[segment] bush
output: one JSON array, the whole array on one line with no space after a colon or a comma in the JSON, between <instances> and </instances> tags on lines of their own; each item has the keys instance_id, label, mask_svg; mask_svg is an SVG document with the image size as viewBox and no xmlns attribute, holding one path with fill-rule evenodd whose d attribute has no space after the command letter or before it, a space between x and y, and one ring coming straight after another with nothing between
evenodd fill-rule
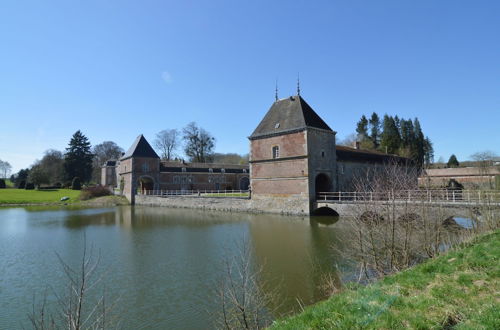
<instances>
[{"instance_id":1,"label":"bush","mask_svg":"<svg viewBox=\"0 0 500 330\"><path fill-rule=\"evenodd\" d=\"M6 188L6 183L4 179L0 179L0 189L2 189Z\"/></svg>"},{"instance_id":2,"label":"bush","mask_svg":"<svg viewBox=\"0 0 500 330\"><path fill-rule=\"evenodd\" d=\"M82 186L81 187L81 182L79 177L74 177L72 181L71 188L73 190L81 190Z\"/></svg>"},{"instance_id":3,"label":"bush","mask_svg":"<svg viewBox=\"0 0 500 330\"><path fill-rule=\"evenodd\" d=\"M34 184L32 183L26 183L25 185L25 189L28 190L34 190L35 188Z\"/></svg>"},{"instance_id":4,"label":"bush","mask_svg":"<svg viewBox=\"0 0 500 330\"><path fill-rule=\"evenodd\" d=\"M87 200L89 199L98 197L111 195L111 191L107 188L103 186L95 186L93 187L89 187L82 189L82 191L80 197L81 200Z\"/></svg>"},{"instance_id":5,"label":"bush","mask_svg":"<svg viewBox=\"0 0 500 330\"><path fill-rule=\"evenodd\" d=\"M26 185L26 181L24 180L22 180L18 183L17 188L20 189L24 189Z\"/></svg>"}]
</instances>

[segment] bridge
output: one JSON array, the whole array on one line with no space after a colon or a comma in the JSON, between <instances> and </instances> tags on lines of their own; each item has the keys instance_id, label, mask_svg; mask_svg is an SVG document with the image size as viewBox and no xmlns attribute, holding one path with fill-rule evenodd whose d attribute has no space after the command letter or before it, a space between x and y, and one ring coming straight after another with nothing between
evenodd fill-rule
<instances>
[{"instance_id":1,"label":"bridge","mask_svg":"<svg viewBox=\"0 0 500 330\"><path fill-rule=\"evenodd\" d=\"M428 189L430 190L414 190L394 191L372 192L319 192L312 207L313 214L336 214L346 216L355 216L369 209L374 212L381 211L388 206L393 206L401 214L412 208L415 209L423 206L435 212L445 210L452 215L466 217L470 216L471 210L476 210L480 207L487 206L494 209L500 209L500 191L460 190Z\"/></svg>"}]
</instances>

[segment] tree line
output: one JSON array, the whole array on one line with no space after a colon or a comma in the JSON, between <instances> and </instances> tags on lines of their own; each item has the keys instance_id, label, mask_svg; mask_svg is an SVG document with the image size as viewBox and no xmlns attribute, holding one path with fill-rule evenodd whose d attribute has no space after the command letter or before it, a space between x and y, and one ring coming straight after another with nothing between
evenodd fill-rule
<instances>
[{"instance_id":1,"label":"tree line","mask_svg":"<svg viewBox=\"0 0 500 330\"><path fill-rule=\"evenodd\" d=\"M421 166L431 164L434 158L434 152L432 143L429 137L425 136L418 118L411 120L385 114L382 121L376 112L373 112L369 119L364 115L362 115L356 126L356 141L360 142L361 149L376 150L391 154L394 154L414 160L417 165Z\"/></svg>"},{"instance_id":2,"label":"tree line","mask_svg":"<svg viewBox=\"0 0 500 330\"><path fill-rule=\"evenodd\" d=\"M179 153L181 148L189 162L195 162L206 163L210 162L232 164L244 164L248 163L248 155L241 155L234 153L215 153L215 149L216 139L208 131L203 128L198 126L195 122L190 122L180 131L177 129L165 129L156 134L156 138L153 142L154 147L159 153L161 158L168 161L175 160L183 160Z\"/></svg>"},{"instance_id":3,"label":"tree line","mask_svg":"<svg viewBox=\"0 0 500 330\"><path fill-rule=\"evenodd\" d=\"M79 129L71 138L64 153L58 150L52 149L46 150L41 160L37 160L31 167L23 169L11 176L11 181L19 188L33 189L35 187L39 188L43 185L57 188L62 187L71 187L78 188L83 183L100 182L100 168L106 160L113 159L119 159L123 152L122 148L112 141L106 141L92 147L90 141Z\"/></svg>"}]
</instances>

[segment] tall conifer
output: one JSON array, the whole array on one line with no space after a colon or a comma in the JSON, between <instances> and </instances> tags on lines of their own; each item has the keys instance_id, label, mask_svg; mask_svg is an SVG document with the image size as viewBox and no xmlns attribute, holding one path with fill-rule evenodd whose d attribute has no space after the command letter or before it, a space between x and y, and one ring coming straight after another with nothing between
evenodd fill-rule
<instances>
[{"instance_id":1,"label":"tall conifer","mask_svg":"<svg viewBox=\"0 0 500 330\"><path fill-rule=\"evenodd\" d=\"M67 180L72 180L76 177L80 178L82 182L87 182L90 180L92 171L92 163L93 155L91 151L91 145L86 136L79 130L73 134L66 151L64 162L64 167Z\"/></svg>"}]
</instances>

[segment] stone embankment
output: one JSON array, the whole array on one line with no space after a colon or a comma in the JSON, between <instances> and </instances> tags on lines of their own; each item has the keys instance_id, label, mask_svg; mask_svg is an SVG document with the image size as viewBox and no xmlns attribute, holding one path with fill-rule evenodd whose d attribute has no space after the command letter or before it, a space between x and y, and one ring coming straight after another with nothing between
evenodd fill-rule
<instances>
[{"instance_id":1,"label":"stone embankment","mask_svg":"<svg viewBox=\"0 0 500 330\"><path fill-rule=\"evenodd\" d=\"M280 197L252 199L233 197L214 197L192 196L155 196L135 195L135 205L157 206L179 208L199 209L232 212L267 213L273 213L291 215L309 215L309 202L306 200L300 200L293 198Z\"/></svg>"}]
</instances>

